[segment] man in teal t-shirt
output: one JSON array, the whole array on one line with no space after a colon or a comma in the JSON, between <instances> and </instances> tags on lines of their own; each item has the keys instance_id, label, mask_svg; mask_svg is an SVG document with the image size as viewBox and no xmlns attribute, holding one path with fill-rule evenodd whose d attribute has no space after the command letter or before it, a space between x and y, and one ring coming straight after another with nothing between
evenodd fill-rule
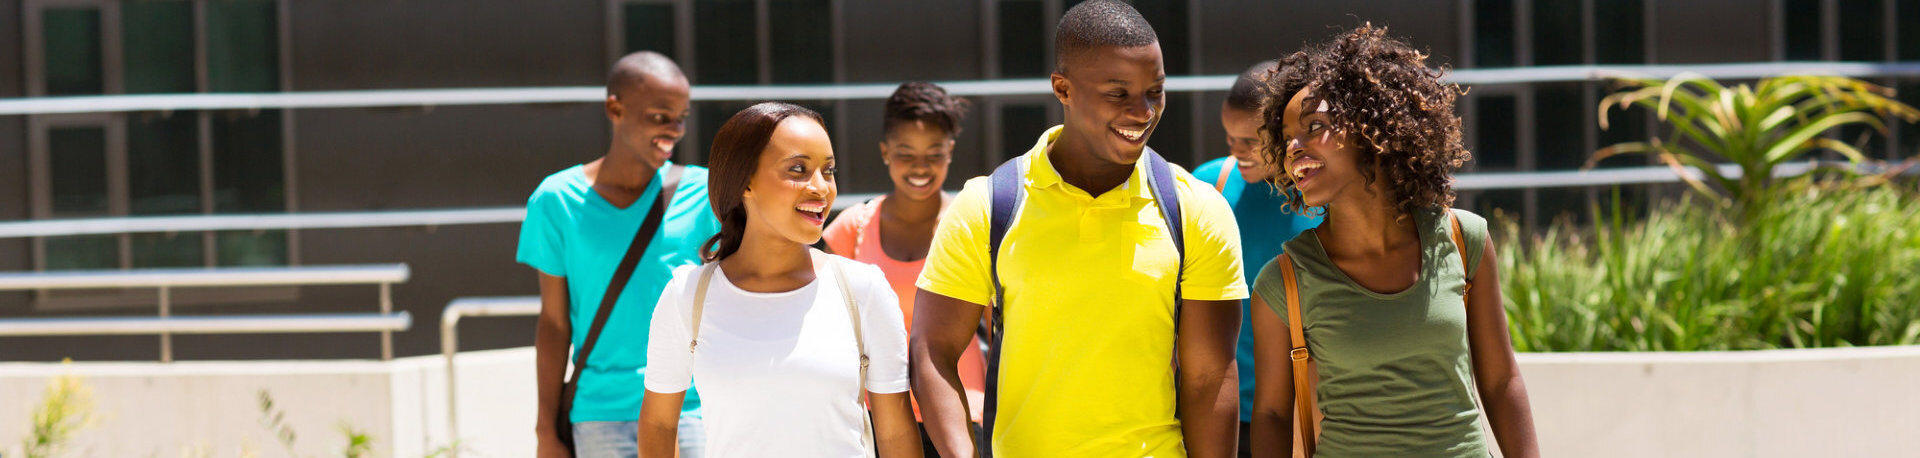
<instances>
[{"instance_id":1,"label":"man in teal t-shirt","mask_svg":"<svg viewBox=\"0 0 1920 458\"><path fill-rule=\"evenodd\" d=\"M604 157L548 176L529 197L516 260L538 270L542 307L535 338L538 403L538 457L569 456L555 429L561 386L571 355L582 347L614 272L658 198L674 144L682 137L689 104L689 82L672 61L654 52L638 52L619 59L610 73L605 111L612 125L612 142ZM720 230L707 196L707 169L686 165L661 221L619 297L581 373L568 421L575 439L573 453L583 457L636 457L637 433L651 316L660 294L675 267L700 263L699 246ZM697 395L690 390L683 405L680 457L699 458L704 437Z\"/></svg>"},{"instance_id":2,"label":"man in teal t-shirt","mask_svg":"<svg viewBox=\"0 0 1920 458\"><path fill-rule=\"evenodd\" d=\"M1194 176L1215 186L1231 206L1239 226L1246 278L1258 278L1258 270L1282 252L1284 244L1302 232L1319 225L1323 217L1319 214L1303 215L1284 211L1282 193L1268 181L1278 169L1261 156L1258 130L1261 125L1258 115L1260 100L1264 94L1266 76L1278 65L1273 61L1266 61L1249 68L1238 77L1221 109L1222 122L1228 137L1230 155L1204 163L1192 171ZM1247 456L1251 447L1247 442L1255 393L1254 342L1252 331L1250 301L1242 300L1242 322L1236 350L1240 386L1241 456Z\"/></svg>"}]
</instances>

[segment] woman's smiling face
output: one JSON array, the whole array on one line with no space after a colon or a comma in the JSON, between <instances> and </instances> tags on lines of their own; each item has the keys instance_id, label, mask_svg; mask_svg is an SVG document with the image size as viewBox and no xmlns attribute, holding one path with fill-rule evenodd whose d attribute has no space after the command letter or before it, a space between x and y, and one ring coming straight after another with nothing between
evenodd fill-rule
<instances>
[{"instance_id":1,"label":"woman's smiling face","mask_svg":"<svg viewBox=\"0 0 1920 458\"><path fill-rule=\"evenodd\" d=\"M796 117L781 121L773 132L744 193L743 206L747 213L748 231L760 230L797 243L809 245L818 242L822 235L822 226L837 194L835 179L836 166L831 142L823 126L810 119Z\"/></svg>"},{"instance_id":2,"label":"woman's smiling face","mask_svg":"<svg viewBox=\"0 0 1920 458\"><path fill-rule=\"evenodd\" d=\"M1283 113L1284 164L1283 169L1308 206L1323 206L1336 200L1345 193L1355 189L1364 190L1366 181L1360 170L1360 148L1351 135L1334 127L1328 104L1316 96L1312 88L1299 91L1289 102Z\"/></svg>"},{"instance_id":3,"label":"woman's smiling face","mask_svg":"<svg viewBox=\"0 0 1920 458\"><path fill-rule=\"evenodd\" d=\"M947 176L954 140L949 133L931 123L922 121L900 122L889 130L881 146L883 161L887 166L896 194L915 200L930 199L938 195Z\"/></svg>"}]
</instances>

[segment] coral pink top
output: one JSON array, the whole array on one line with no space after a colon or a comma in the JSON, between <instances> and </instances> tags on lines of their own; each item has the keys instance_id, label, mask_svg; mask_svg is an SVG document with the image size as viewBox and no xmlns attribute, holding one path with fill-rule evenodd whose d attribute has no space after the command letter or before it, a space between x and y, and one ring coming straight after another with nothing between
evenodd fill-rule
<instances>
[{"instance_id":1,"label":"coral pink top","mask_svg":"<svg viewBox=\"0 0 1920 458\"><path fill-rule=\"evenodd\" d=\"M910 331L914 313L915 283L924 265L924 259L912 261L899 261L887 256L881 245L878 212L886 196L882 196L863 204L844 210L825 230L823 236L829 249L834 253L858 261L878 266L898 296L907 327ZM981 422L981 411L984 401L985 365L977 336L958 360L959 376L968 400L972 421ZM920 417L915 403L916 418Z\"/></svg>"}]
</instances>

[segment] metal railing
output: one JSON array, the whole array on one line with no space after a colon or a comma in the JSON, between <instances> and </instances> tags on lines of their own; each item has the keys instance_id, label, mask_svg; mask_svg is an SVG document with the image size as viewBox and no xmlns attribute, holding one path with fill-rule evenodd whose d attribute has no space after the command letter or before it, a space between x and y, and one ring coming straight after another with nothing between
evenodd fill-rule
<instances>
[{"instance_id":1,"label":"metal railing","mask_svg":"<svg viewBox=\"0 0 1920 458\"><path fill-rule=\"evenodd\" d=\"M313 332L380 332L382 360L392 360L392 332L408 330L412 322L409 313L392 311L391 285L408 281L411 272L406 264L371 264L361 265L209 268L169 268L122 270L96 270L0 273L0 291L38 291L63 289L156 288L157 317L71 317L0 319L0 336L104 335L157 334L160 340L160 361L172 362L172 334L296 333ZM340 285L375 284L379 288L378 314L285 315L252 315L176 317L171 314L172 289L187 287L214 287Z\"/></svg>"},{"instance_id":2,"label":"metal railing","mask_svg":"<svg viewBox=\"0 0 1920 458\"><path fill-rule=\"evenodd\" d=\"M536 296L504 296L500 297L462 297L451 301L443 311L440 326L442 354L445 360L447 403L449 438L459 439L458 431L455 359L458 352L458 324L462 317L509 316L520 316L539 315L541 306L540 298Z\"/></svg>"}]
</instances>

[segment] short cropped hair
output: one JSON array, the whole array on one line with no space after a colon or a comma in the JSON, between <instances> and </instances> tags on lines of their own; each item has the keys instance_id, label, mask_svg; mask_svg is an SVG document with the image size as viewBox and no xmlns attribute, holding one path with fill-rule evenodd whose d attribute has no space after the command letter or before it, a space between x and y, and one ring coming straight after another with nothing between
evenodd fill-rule
<instances>
[{"instance_id":1,"label":"short cropped hair","mask_svg":"<svg viewBox=\"0 0 1920 458\"><path fill-rule=\"evenodd\" d=\"M1262 100L1266 94L1267 78L1278 70L1278 60L1268 60L1256 64L1248 68L1237 77L1228 94L1226 101L1227 106L1239 110L1250 112L1258 112L1261 107Z\"/></svg>"},{"instance_id":2,"label":"short cropped hair","mask_svg":"<svg viewBox=\"0 0 1920 458\"><path fill-rule=\"evenodd\" d=\"M628 91L639 87L647 76L668 79L684 79L685 77L681 70L672 59L655 51L638 51L624 56L615 62L609 72L607 83L607 95L619 96Z\"/></svg>"},{"instance_id":3,"label":"short cropped hair","mask_svg":"<svg viewBox=\"0 0 1920 458\"><path fill-rule=\"evenodd\" d=\"M1089 0L1072 7L1063 15L1057 27L1055 36L1056 72L1064 74L1070 62L1079 58L1087 52L1102 47L1133 47L1150 45L1158 42L1157 36L1149 23L1131 6L1118 0Z\"/></svg>"},{"instance_id":4,"label":"short cropped hair","mask_svg":"<svg viewBox=\"0 0 1920 458\"><path fill-rule=\"evenodd\" d=\"M924 122L941 129L949 138L957 138L962 128L961 123L967 113L969 102L965 99L949 95L942 87L931 83L915 81L901 84L886 101L883 132L890 132L898 125L914 122Z\"/></svg>"}]
</instances>

